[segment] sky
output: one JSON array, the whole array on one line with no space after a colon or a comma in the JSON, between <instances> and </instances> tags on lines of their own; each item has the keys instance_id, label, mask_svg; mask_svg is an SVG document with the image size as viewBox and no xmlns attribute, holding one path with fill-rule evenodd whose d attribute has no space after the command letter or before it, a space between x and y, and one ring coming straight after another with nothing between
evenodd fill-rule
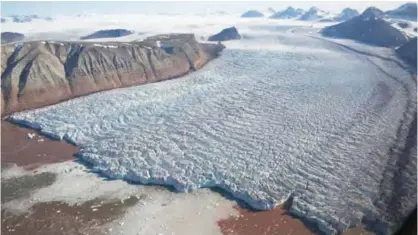
<instances>
[{"instance_id":1,"label":"sky","mask_svg":"<svg viewBox=\"0 0 418 235\"><path fill-rule=\"evenodd\" d=\"M221 11L225 11L231 13L238 13L253 9L261 11L271 7L277 11L285 8L288 6L298 7L306 10L313 6L327 11L338 12L344 8L349 7L362 11L370 6L375 6L383 10L393 9L407 2L399 1L332 1L295 1L291 2L287 1L254 1L252 2L248 1L242 2L232 1L214 2L216 1L178 2L171 1L169 2L150 2L146 1L136 2L111 1L103 2L98 1L94 2L86 1L69 2L61 1L39 2L27 2L21 1L17 2L11 1L1 1L1 16L33 14L44 16L73 15L87 13L105 14L138 13L200 13Z\"/></svg>"}]
</instances>

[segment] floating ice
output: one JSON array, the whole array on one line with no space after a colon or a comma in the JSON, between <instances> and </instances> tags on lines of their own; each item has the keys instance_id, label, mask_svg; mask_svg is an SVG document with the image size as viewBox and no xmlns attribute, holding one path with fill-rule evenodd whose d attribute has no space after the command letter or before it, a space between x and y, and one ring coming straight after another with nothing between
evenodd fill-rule
<instances>
[{"instance_id":1,"label":"floating ice","mask_svg":"<svg viewBox=\"0 0 418 235\"><path fill-rule=\"evenodd\" d=\"M34 133L27 133L27 138L29 139L33 139L34 138L36 134Z\"/></svg>"},{"instance_id":2,"label":"floating ice","mask_svg":"<svg viewBox=\"0 0 418 235\"><path fill-rule=\"evenodd\" d=\"M229 48L218 58L201 70L179 79L99 93L37 110L14 114L10 120L40 129L44 133L68 140L80 146L79 158L92 164L93 169L111 178L125 179L146 184L171 185L182 192L204 187L221 187L255 208L267 210L292 197L291 213L316 223L321 230L330 234L342 231L363 221L376 228L379 233L389 233L398 227L416 203L416 151L399 160L409 128L416 109L416 87L409 74L390 61L364 56L317 39L286 34L277 41L247 40L226 43ZM266 50L270 43L281 46L281 50ZM256 45L260 46L260 50L245 50Z\"/></svg>"}]
</instances>

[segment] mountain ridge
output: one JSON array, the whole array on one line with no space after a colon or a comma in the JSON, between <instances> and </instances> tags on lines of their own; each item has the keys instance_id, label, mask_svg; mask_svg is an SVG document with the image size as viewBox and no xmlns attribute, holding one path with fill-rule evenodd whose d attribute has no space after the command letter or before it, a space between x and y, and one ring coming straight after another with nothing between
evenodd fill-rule
<instances>
[{"instance_id":1,"label":"mountain ridge","mask_svg":"<svg viewBox=\"0 0 418 235\"><path fill-rule=\"evenodd\" d=\"M208 44L198 43L193 34L173 34L171 35L158 35L139 42L124 43L118 42L107 43L79 42L34 41L21 43L13 43L2 45L1 56L1 75L2 79L1 100L1 114L6 115L14 112L41 107L57 103L61 101L105 90L161 81L181 76L200 68L217 56L224 49L223 45Z\"/></svg>"}]
</instances>

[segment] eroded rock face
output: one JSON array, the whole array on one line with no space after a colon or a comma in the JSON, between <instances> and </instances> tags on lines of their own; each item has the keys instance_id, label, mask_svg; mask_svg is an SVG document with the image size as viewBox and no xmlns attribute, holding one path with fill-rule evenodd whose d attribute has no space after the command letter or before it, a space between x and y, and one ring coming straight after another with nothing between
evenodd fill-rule
<instances>
[{"instance_id":1,"label":"eroded rock face","mask_svg":"<svg viewBox=\"0 0 418 235\"><path fill-rule=\"evenodd\" d=\"M184 75L189 72L200 68L209 61L217 56L224 47L223 45L203 44L198 43L192 34L171 34L152 37L142 42L123 43L117 42L113 43L59 42L36 41L3 45L1 52L1 72L2 76L1 89L2 104L1 109L3 115L18 111L40 107L56 103L60 101L104 90L160 81Z\"/></svg>"}]
</instances>

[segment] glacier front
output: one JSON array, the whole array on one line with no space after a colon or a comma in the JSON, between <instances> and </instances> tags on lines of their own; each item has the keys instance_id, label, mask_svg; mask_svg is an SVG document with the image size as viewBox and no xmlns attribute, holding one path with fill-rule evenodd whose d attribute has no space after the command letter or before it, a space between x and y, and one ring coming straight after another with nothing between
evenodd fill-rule
<instances>
[{"instance_id":1,"label":"glacier front","mask_svg":"<svg viewBox=\"0 0 418 235\"><path fill-rule=\"evenodd\" d=\"M10 120L39 130L47 135L65 139L81 147L78 157L91 165L92 169L108 177L150 184L170 185L182 192L205 187L219 187L228 191L254 208L264 210L271 209L291 197L293 201L290 213L315 223L324 233L333 234L364 222L379 233L390 233L397 229L416 203L416 131L415 144L408 144L414 136L409 131L416 123L416 86L409 73L391 59L382 59L383 55L361 54L327 41L286 32L275 36L257 37L226 43L227 48L220 57L202 69L179 79L98 93L40 109L14 114ZM375 51L372 47L357 45L370 51Z\"/></svg>"}]
</instances>

